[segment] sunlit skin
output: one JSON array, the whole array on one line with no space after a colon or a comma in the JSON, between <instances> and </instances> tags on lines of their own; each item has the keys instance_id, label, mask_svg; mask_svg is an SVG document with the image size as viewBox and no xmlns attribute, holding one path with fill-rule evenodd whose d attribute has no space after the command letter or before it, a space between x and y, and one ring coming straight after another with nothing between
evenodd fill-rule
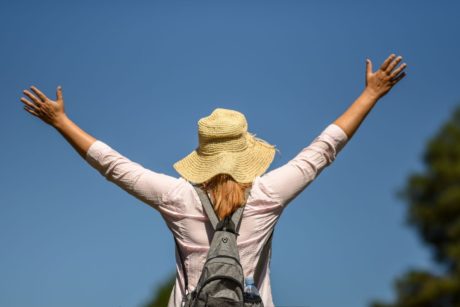
<instances>
[{"instance_id":1,"label":"sunlit skin","mask_svg":"<svg viewBox=\"0 0 460 307\"><path fill-rule=\"evenodd\" d=\"M400 65L402 57L391 54L381 65L377 71L373 72L372 63L369 59L366 60L365 87L361 94L345 112L334 121L335 124L342 128L349 138L352 137L360 125L377 101L388 93L406 74L404 70L407 66L405 62ZM24 109L31 114L39 118L47 124L57 129L62 136L71 144L84 159L89 148L96 139L78 126L66 115L65 111L62 87L58 86L56 92L56 100L51 100L35 86L30 86L31 91L25 89L22 93L30 99L21 96L20 101L24 103Z\"/></svg>"},{"instance_id":2,"label":"sunlit skin","mask_svg":"<svg viewBox=\"0 0 460 307\"><path fill-rule=\"evenodd\" d=\"M398 64L402 61L402 57L391 54L381 65L377 71L373 72L372 63L368 58L366 61L366 77L365 88L361 94L345 112L334 121L334 123L342 128L350 139L353 136L360 125L370 111L379 99L386 95L399 81L405 77L406 73L404 70L407 66L406 62L398 66Z\"/></svg>"},{"instance_id":3,"label":"sunlit skin","mask_svg":"<svg viewBox=\"0 0 460 307\"><path fill-rule=\"evenodd\" d=\"M58 86L56 93L56 100L52 100L47 97L38 89L34 86L31 86L31 90L37 95L35 97L29 90L24 90L23 92L30 100L24 97L21 97L21 101L25 104L24 109L33 115L39 118L51 126L57 129L66 140L72 145L82 158L86 158L86 153L91 145L97 140L95 138L83 130L71 120L67 116L65 112L64 101L62 91L62 87Z\"/></svg>"}]
</instances>

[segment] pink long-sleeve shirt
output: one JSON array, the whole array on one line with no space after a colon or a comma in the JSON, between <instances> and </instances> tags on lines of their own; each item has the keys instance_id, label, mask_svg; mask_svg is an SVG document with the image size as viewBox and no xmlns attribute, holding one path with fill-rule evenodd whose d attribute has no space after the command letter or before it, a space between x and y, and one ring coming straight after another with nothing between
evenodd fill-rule
<instances>
[{"instance_id":1,"label":"pink long-sleeve shirt","mask_svg":"<svg viewBox=\"0 0 460 307\"><path fill-rule=\"evenodd\" d=\"M132 161L98 139L90 147L86 155L86 161L107 179L159 212L177 240L188 278L188 288L190 292L195 288L206 258L210 243L206 230L206 224L210 222L191 183L181 177L177 178L147 169L140 164ZM301 150L293 159L281 166L255 178L244 210L237 241L241 262L245 276L253 275L263 247L283 211L291 201L311 183L325 167L331 164L349 139L346 134L338 125L330 124L306 147ZM176 280L169 300L168 307L180 306L185 292L184 274L181 268L181 260L176 252ZM263 266L259 290L265 306L274 306L270 281L270 256L263 260Z\"/></svg>"}]
</instances>

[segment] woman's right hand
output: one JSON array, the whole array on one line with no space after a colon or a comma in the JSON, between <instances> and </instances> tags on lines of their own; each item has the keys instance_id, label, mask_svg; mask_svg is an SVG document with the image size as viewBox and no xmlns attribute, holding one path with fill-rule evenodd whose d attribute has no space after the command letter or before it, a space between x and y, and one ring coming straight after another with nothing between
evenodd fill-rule
<instances>
[{"instance_id":1,"label":"woman's right hand","mask_svg":"<svg viewBox=\"0 0 460 307\"><path fill-rule=\"evenodd\" d=\"M31 90L37 95L35 96L29 91L24 89L23 93L30 98L30 101L24 97L21 97L21 101L25 104L24 109L33 115L39 118L48 124L54 127L64 118L66 117L62 92L62 87L58 85L56 92L56 101L52 100L47 97L39 90L35 86L31 86Z\"/></svg>"}]
</instances>

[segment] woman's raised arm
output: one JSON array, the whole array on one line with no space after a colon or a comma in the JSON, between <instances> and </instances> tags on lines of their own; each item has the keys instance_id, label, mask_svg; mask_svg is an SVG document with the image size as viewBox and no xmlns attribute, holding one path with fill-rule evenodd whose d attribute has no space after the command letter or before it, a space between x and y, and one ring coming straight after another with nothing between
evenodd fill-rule
<instances>
[{"instance_id":1,"label":"woman's raised arm","mask_svg":"<svg viewBox=\"0 0 460 307\"><path fill-rule=\"evenodd\" d=\"M51 100L35 87L30 87L37 97L25 89L24 94L30 98L31 102L24 97L20 100L25 104L24 108L30 113L57 129L85 160L109 181L114 183L124 190L150 206L161 211L165 202L165 198L169 191L182 182L177 178L160 173L152 171L133 161L124 156L112 148L107 144L95 138L84 131L66 116L64 109L64 104L62 92L62 88L58 87L56 101ZM166 210L162 213L170 213Z\"/></svg>"},{"instance_id":2,"label":"woman's raised arm","mask_svg":"<svg viewBox=\"0 0 460 307\"><path fill-rule=\"evenodd\" d=\"M58 86L56 93L56 100L54 101L50 99L38 89L34 86L31 86L31 90L36 94L36 96L26 89L22 92L31 99L29 100L22 96L20 100L25 104L24 109L30 113L56 129L74 148L84 160L89 147L97 140L95 138L84 131L66 116L62 91L62 87Z\"/></svg>"},{"instance_id":3,"label":"woman's raised arm","mask_svg":"<svg viewBox=\"0 0 460 307\"><path fill-rule=\"evenodd\" d=\"M395 54L391 54L381 65L376 72L372 72L372 63L369 58L366 61L366 84L365 88L361 94L349 108L338 118L333 122L342 128L346 133L349 139L353 136L367 115L374 106L378 100L388 93L396 83L397 83L407 74L403 71L407 65L404 63L397 68L396 67L402 59L401 55L397 57Z\"/></svg>"},{"instance_id":4,"label":"woman's raised arm","mask_svg":"<svg viewBox=\"0 0 460 307\"><path fill-rule=\"evenodd\" d=\"M378 100L382 97L400 80L406 75L403 71L407 64L403 64L396 68L402 58L391 54L384 62L376 72L372 72L372 63L367 59L366 72L366 86L363 92L343 114L332 123L327 126L314 140L297 155L286 164L271 171L261 177L261 182L268 193L282 205L286 206L299 194L328 166L334 161L339 153L349 141L366 116Z\"/></svg>"}]
</instances>

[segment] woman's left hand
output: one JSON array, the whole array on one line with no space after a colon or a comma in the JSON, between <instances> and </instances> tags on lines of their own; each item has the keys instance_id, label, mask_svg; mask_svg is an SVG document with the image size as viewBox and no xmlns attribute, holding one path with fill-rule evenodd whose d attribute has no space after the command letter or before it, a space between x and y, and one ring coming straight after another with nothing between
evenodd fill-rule
<instances>
[{"instance_id":1,"label":"woman's left hand","mask_svg":"<svg viewBox=\"0 0 460 307\"><path fill-rule=\"evenodd\" d=\"M403 59L400 55L397 58L395 54L391 54L381 65L379 69L375 72L372 72L372 62L367 58L366 65L366 88L365 90L378 99L382 97L390 91L393 86L397 83L407 74L403 71L407 65L404 63L396 68L399 62Z\"/></svg>"}]
</instances>

